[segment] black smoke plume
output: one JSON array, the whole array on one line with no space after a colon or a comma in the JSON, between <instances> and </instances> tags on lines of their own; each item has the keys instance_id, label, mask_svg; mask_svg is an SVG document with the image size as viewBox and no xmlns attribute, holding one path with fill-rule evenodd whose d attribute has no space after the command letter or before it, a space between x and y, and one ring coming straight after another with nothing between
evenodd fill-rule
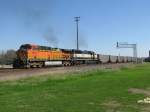
<instances>
[{"instance_id":1,"label":"black smoke plume","mask_svg":"<svg viewBox=\"0 0 150 112\"><path fill-rule=\"evenodd\" d=\"M34 32L33 34L37 33L41 38L46 40L50 45L57 46L58 42L58 40L57 36L54 31L54 30L51 25L51 21L50 19L52 15L51 16L51 12L53 5L53 0L16 0L21 4L16 6L18 6L17 12L17 16L18 14L23 24L24 28L26 28L28 32L29 29L31 33ZM19 2L21 1L23 1L23 2Z\"/></svg>"},{"instance_id":2,"label":"black smoke plume","mask_svg":"<svg viewBox=\"0 0 150 112\"><path fill-rule=\"evenodd\" d=\"M43 37L46 41L47 39L47 43L48 41L53 47L57 47L58 43L58 38L57 38L55 33L52 28L46 28L48 29L44 31L46 32L42 34L44 34Z\"/></svg>"}]
</instances>

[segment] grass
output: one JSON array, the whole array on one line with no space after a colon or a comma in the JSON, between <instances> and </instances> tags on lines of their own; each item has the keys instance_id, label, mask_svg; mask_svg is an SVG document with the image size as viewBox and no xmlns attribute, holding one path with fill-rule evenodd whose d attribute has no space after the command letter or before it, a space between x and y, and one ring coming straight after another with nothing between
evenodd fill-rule
<instances>
[{"instance_id":1,"label":"grass","mask_svg":"<svg viewBox=\"0 0 150 112\"><path fill-rule=\"evenodd\" d=\"M137 104L137 100L145 98L144 94L135 94L128 91L131 88L141 88L145 89L150 88L150 64L143 64L133 68L123 68L120 70L113 71L109 70L108 71L98 70L87 72L77 73L77 77L74 72L74 74L63 76L59 78L55 78L48 76L43 76L25 79L23 80L12 81L0 82L0 112L149 112L150 110L145 111L149 105L143 105Z\"/></svg>"}]
</instances>

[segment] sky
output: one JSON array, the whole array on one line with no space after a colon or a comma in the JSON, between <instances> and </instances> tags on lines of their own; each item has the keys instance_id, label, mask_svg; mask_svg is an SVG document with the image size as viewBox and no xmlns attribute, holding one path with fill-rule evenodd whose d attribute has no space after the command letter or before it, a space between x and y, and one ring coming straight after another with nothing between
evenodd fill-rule
<instances>
[{"instance_id":1,"label":"sky","mask_svg":"<svg viewBox=\"0 0 150 112\"><path fill-rule=\"evenodd\" d=\"M150 46L150 0L0 0L0 50L14 49L17 50L21 44L25 44L28 43L47 46L63 48L71 49L76 48L76 24L74 20L74 16L80 16L79 27L79 48L82 50L91 50L95 52L101 54L114 55L133 56L133 49L116 49L116 42L127 42L131 44L137 44L138 54L139 57L148 56L148 53Z\"/></svg>"}]
</instances>

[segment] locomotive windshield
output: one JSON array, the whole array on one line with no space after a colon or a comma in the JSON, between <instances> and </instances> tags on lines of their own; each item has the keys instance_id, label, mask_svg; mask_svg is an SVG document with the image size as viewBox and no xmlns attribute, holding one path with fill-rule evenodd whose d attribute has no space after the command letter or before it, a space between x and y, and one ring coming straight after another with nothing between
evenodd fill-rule
<instances>
[{"instance_id":1,"label":"locomotive windshield","mask_svg":"<svg viewBox=\"0 0 150 112\"><path fill-rule=\"evenodd\" d=\"M32 48L30 44L29 46L28 44L26 45L22 45L20 48L20 50L27 50Z\"/></svg>"}]
</instances>

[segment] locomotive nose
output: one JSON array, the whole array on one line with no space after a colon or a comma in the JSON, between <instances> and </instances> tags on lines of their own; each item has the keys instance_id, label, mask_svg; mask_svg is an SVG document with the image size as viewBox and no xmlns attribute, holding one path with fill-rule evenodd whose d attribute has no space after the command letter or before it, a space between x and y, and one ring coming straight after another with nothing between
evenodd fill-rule
<instances>
[{"instance_id":1,"label":"locomotive nose","mask_svg":"<svg viewBox=\"0 0 150 112\"><path fill-rule=\"evenodd\" d=\"M27 58L27 51L25 50L18 50L17 52L17 56L21 58L23 60Z\"/></svg>"}]
</instances>

